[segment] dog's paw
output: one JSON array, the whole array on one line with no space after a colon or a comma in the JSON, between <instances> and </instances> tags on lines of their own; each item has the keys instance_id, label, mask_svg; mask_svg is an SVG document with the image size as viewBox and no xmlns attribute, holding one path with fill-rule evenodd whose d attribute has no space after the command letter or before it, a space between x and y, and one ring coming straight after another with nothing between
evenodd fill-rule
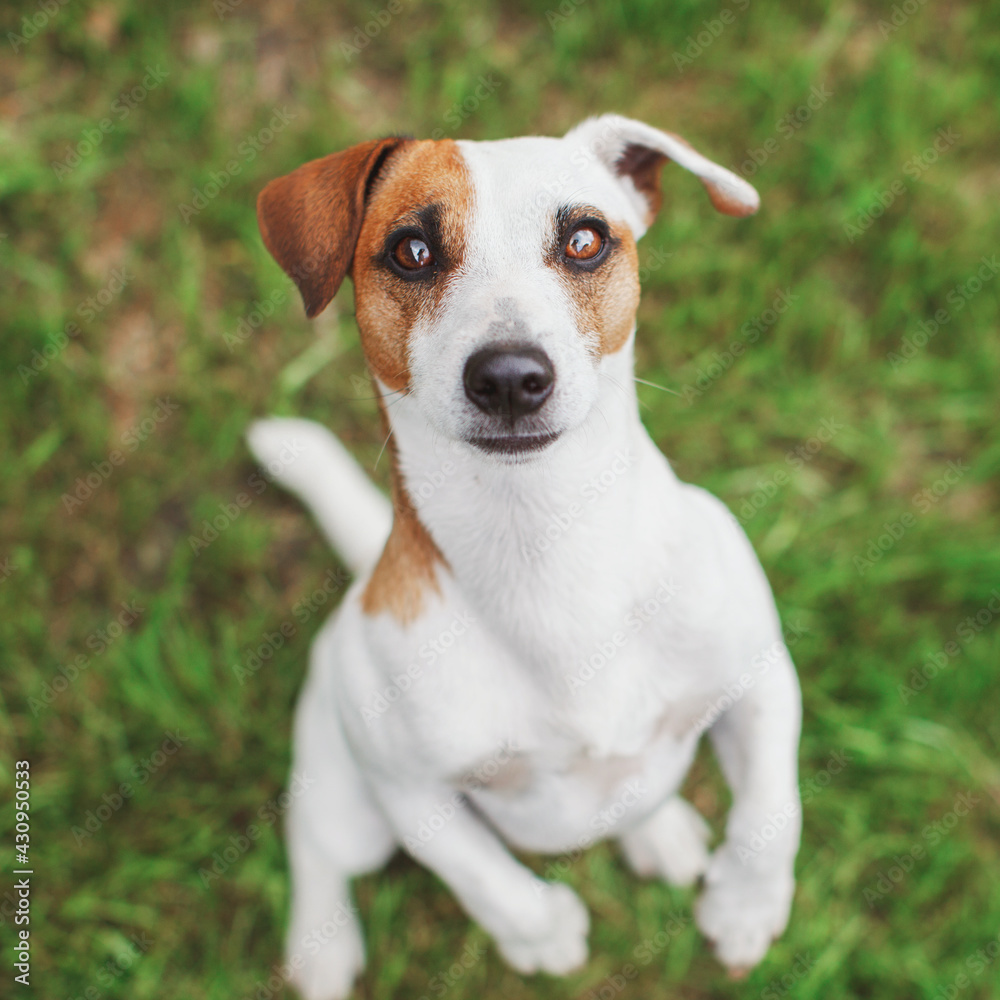
<instances>
[{"instance_id":1,"label":"dog's paw","mask_svg":"<svg viewBox=\"0 0 1000 1000\"><path fill-rule=\"evenodd\" d=\"M691 886L708 868L709 862L708 841L711 833L708 825L694 807L678 796L673 796L640 825L620 838L620 844L627 862L636 874L643 877L660 877L672 885L680 887Z\"/></svg>"},{"instance_id":2,"label":"dog's paw","mask_svg":"<svg viewBox=\"0 0 1000 1000\"><path fill-rule=\"evenodd\" d=\"M787 925L794 889L794 879L785 872L757 872L744 867L723 847L712 857L706 877L706 890L695 905L696 924L713 943L717 958L734 975L739 975L756 965L763 959L773 940L781 934Z\"/></svg>"},{"instance_id":3,"label":"dog's paw","mask_svg":"<svg viewBox=\"0 0 1000 1000\"><path fill-rule=\"evenodd\" d=\"M585 964L588 956L587 936L589 928L589 917L586 907L572 889L560 883L545 884L542 896L548 911L541 927L532 927L532 933L523 937L512 935L497 940L498 947L506 962L523 975L541 971L556 975L565 975Z\"/></svg>"},{"instance_id":4,"label":"dog's paw","mask_svg":"<svg viewBox=\"0 0 1000 1000\"><path fill-rule=\"evenodd\" d=\"M364 969L365 955L359 924L354 919L330 932L331 926L308 931L294 930L288 936L286 960L290 973L290 982L299 992L304 1000L344 1000L351 994L355 980Z\"/></svg>"}]
</instances>

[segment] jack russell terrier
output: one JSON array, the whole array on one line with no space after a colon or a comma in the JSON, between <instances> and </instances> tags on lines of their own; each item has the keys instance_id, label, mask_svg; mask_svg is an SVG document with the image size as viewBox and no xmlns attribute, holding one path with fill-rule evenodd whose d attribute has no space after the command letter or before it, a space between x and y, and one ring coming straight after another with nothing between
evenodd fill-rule
<instances>
[{"instance_id":1,"label":"jack russell terrier","mask_svg":"<svg viewBox=\"0 0 1000 1000\"><path fill-rule=\"evenodd\" d=\"M380 138L308 163L267 185L258 199L258 221L267 248L299 288L309 317L321 313L350 274L362 346L378 395L393 477L390 504L331 433L307 420L263 419L248 431L252 450L308 507L357 579L315 641L295 720L293 769L317 782L291 804L286 829L293 885L286 972L308 1000L345 998L364 963L363 940L348 880L381 867L399 846L441 877L518 972L565 974L587 961L588 912L569 886L540 878L507 849L560 855L613 835L634 872L684 886L705 877L695 917L724 965L737 974L759 962L789 919L801 819L796 767L802 698L767 580L745 534L719 499L678 479L639 421L632 359L639 288L636 244L660 208L660 169L670 160L699 177L717 210L738 217L760 206L755 189L672 134L613 114L586 120L562 138L526 137L487 142ZM709 854L707 824L677 792L707 729L734 797L722 844Z\"/></svg>"}]
</instances>

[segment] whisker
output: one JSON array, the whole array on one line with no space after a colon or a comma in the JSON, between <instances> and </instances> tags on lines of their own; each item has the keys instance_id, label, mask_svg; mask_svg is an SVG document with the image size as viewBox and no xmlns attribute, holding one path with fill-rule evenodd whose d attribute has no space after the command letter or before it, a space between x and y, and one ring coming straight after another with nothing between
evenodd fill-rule
<instances>
[{"instance_id":1,"label":"whisker","mask_svg":"<svg viewBox=\"0 0 1000 1000\"><path fill-rule=\"evenodd\" d=\"M378 464L395 429L390 427L390 431L385 440L380 451L373 468L373 472L378 470L377 469Z\"/></svg>"},{"instance_id":2,"label":"whisker","mask_svg":"<svg viewBox=\"0 0 1000 1000\"><path fill-rule=\"evenodd\" d=\"M369 397L358 397L356 398L367 400L385 398L395 395L402 394L404 395L410 393L410 384L405 384L402 389L394 390L386 390L383 394L380 390L376 395ZM369 381L375 384L377 376L369 375ZM408 374L405 370L396 374L393 378L399 378L400 375Z\"/></svg>"},{"instance_id":3,"label":"whisker","mask_svg":"<svg viewBox=\"0 0 1000 1000\"><path fill-rule=\"evenodd\" d=\"M649 381L634 376L634 381L638 382L677 396L683 395L677 391Z\"/></svg>"},{"instance_id":4,"label":"whisker","mask_svg":"<svg viewBox=\"0 0 1000 1000\"><path fill-rule=\"evenodd\" d=\"M610 431L610 424L606 416L600 406L595 402L594 406L598 411L602 417L605 421L607 427Z\"/></svg>"},{"instance_id":5,"label":"whisker","mask_svg":"<svg viewBox=\"0 0 1000 1000\"><path fill-rule=\"evenodd\" d=\"M619 381L605 372L599 370L598 374L606 378L620 391L627 402L631 402L631 398L626 390ZM642 400L635 397L640 405L650 409L649 404Z\"/></svg>"}]
</instances>

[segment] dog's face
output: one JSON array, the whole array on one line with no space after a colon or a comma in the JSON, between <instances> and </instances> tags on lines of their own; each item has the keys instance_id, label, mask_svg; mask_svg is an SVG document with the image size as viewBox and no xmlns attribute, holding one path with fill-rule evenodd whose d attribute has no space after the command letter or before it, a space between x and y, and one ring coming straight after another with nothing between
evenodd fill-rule
<instances>
[{"instance_id":1,"label":"dog's face","mask_svg":"<svg viewBox=\"0 0 1000 1000\"><path fill-rule=\"evenodd\" d=\"M267 186L257 203L261 229L268 248L299 286L310 317L325 307L347 272L353 277L358 321L368 365L386 389L408 392L425 419L439 434L502 460L518 460L540 452L586 419L598 397L602 358L619 352L631 338L639 295L636 243L659 208L659 171L669 158L699 175L718 209L737 216L757 210L757 194L746 182L695 153L681 139L615 115L586 121L561 139L529 137L494 142L379 140L313 162Z\"/></svg>"}]
</instances>

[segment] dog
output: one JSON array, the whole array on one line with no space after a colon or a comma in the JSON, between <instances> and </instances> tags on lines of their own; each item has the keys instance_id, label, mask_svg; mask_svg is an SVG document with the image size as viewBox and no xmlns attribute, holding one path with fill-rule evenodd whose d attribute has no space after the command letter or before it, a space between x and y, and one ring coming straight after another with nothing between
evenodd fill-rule
<instances>
[{"instance_id":1,"label":"dog","mask_svg":"<svg viewBox=\"0 0 1000 1000\"><path fill-rule=\"evenodd\" d=\"M315 639L295 719L293 770L315 783L291 802L285 825L293 891L286 954L288 974L307 1000L345 998L364 965L364 946L348 881L382 866L399 846L440 877L519 973L567 974L587 961L588 912L570 886L538 877L507 849L558 855L613 836L634 873L682 886L705 880L695 917L722 964L737 975L759 962L789 919L801 822L797 769L802 697L768 582L745 534L721 500L678 479L640 422L632 368L639 286L636 244L661 208L660 169L670 161L698 176L716 209L738 218L758 210L758 194L747 182L702 156L678 136L614 114L588 119L560 138L525 137L483 142L383 137L308 163L265 186L257 202L264 245L299 288L309 318L321 312L350 274L361 343L379 401L393 478L390 503L332 434L308 420L265 419L248 429L249 447L305 503L357 579ZM707 730L733 795L722 844L710 853L707 823L677 791Z\"/></svg>"}]
</instances>

